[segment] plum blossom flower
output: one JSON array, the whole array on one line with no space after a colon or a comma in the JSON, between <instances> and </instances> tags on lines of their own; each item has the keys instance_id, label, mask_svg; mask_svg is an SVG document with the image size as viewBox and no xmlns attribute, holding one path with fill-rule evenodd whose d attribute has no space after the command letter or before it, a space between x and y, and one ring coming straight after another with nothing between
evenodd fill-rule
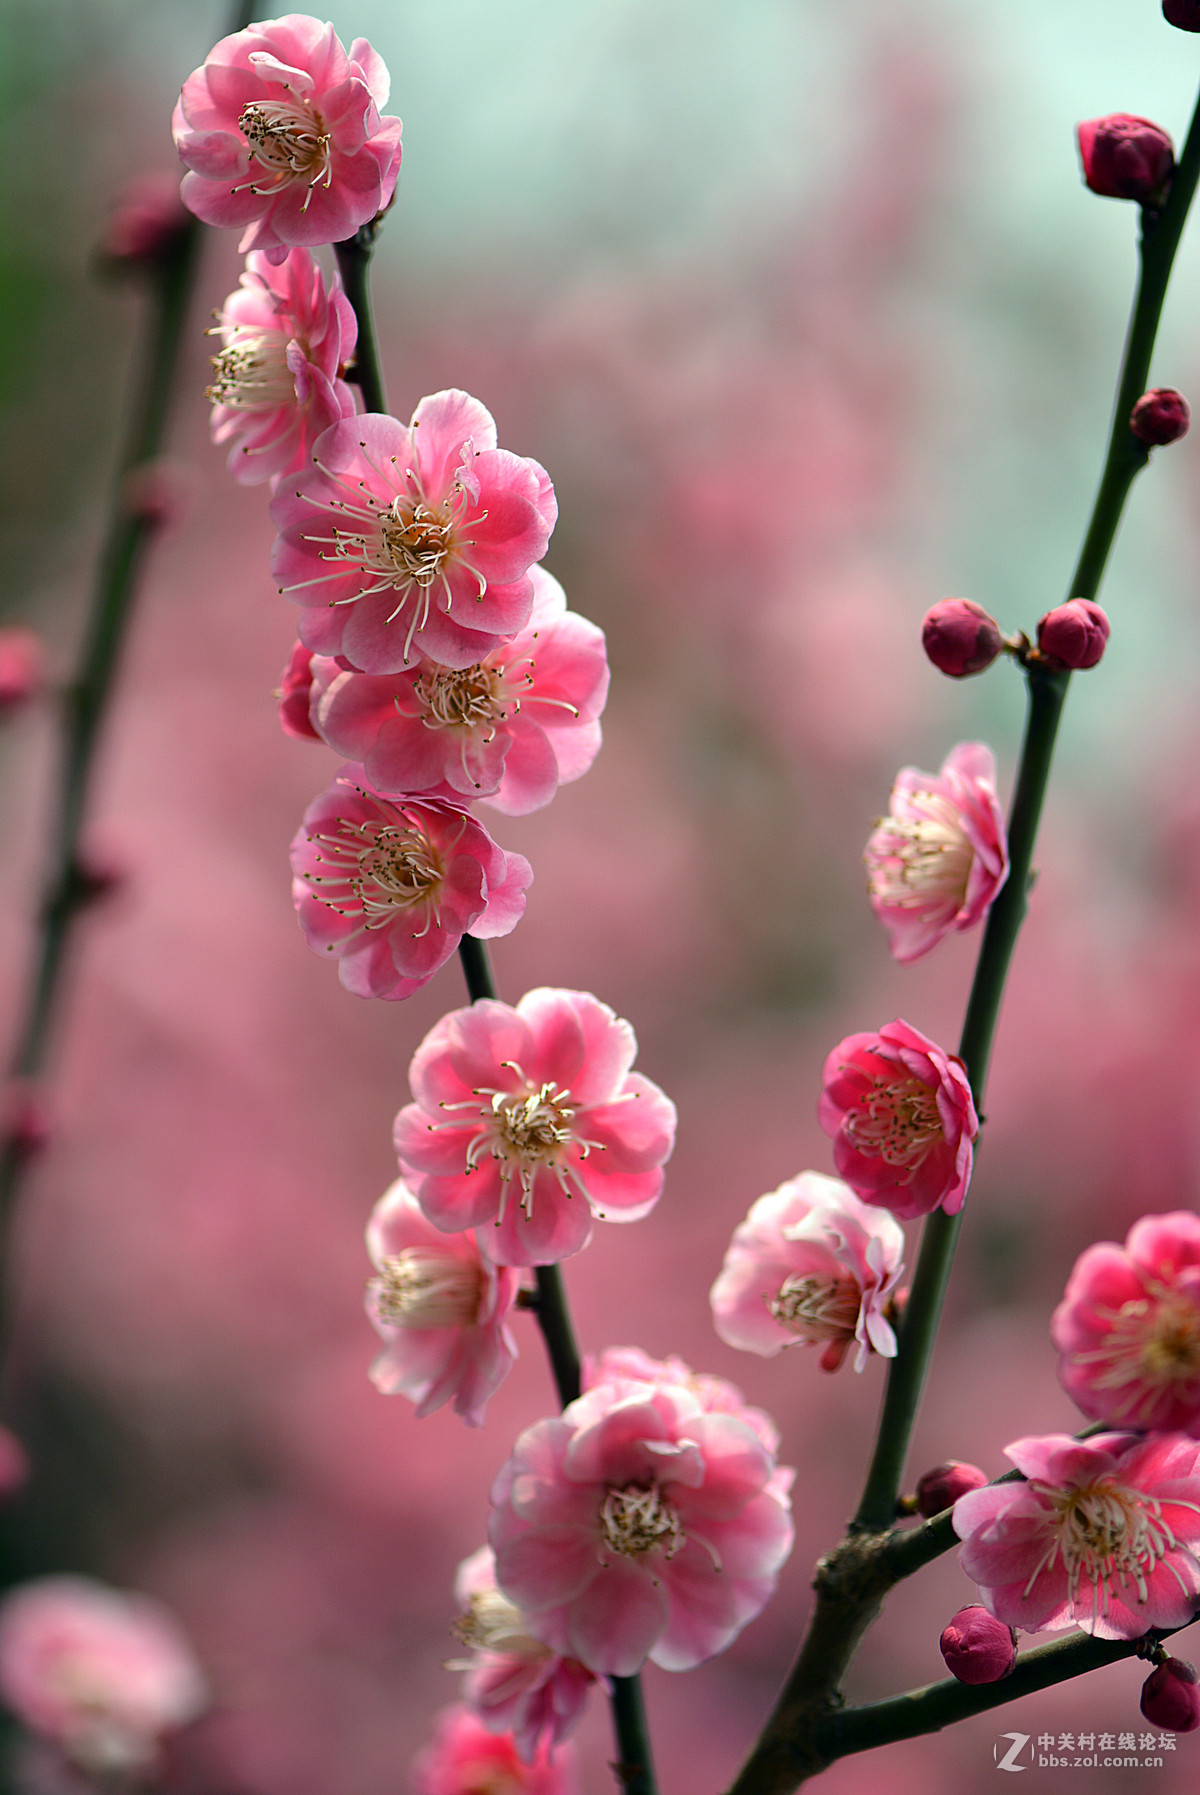
<instances>
[{"instance_id":1,"label":"plum blossom flower","mask_svg":"<svg viewBox=\"0 0 1200 1795\"><path fill-rule=\"evenodd\" d=\"M186 206L207 224L243 229L239 251L262 250L273 263L282 261L289 247L343 241L385 209L392 199L401 158L401 120L379 115L389 96L390 78L385 64L365 39L354 39L348 54L330 25L300 13L258 23L221 40L185 82L171 122L176 146L186 169L181 191Z\"/></svg>"},{"instance_id":2,"label":"plum blossom flower","mask_svg":"<svg viewBox=\"0 0 1200 1795\"><path fill-rule=\"evenodd\" d=\"M1156 1431L1179 1430L1200 1435L1200 1216L1183 1211L1140 1218L1130 1231L1123 1247L1108 1241L1091 1246L1078 1258L1051 1323L1051 1338L1060 1354L1058 1373L1064 1387L1086 1416L1116 1425Z\"/></svg>"},{"instance_id":3,"label":"plum blossom flower","mask_svg":"<svg viewBox=\"0 0 1200 1795\"><path fill-rule=\"evenodd\" d=\"M995 762L991 750L981 743L959 743L949 754L937 776L907 766L898 773L890 798L889 815L879 821L864 850L871 905L887 932L891 954L900 963L909 963L929 952L946 934L971 927L982 919L1009 875L1005 830L997 795Z\"/></svg>"},{"instance_id":4,"label":"plum blossom flower","mask_svg":"<svg viewBox=\"0 0 1200 1795\"><path fill-rule=\"evenodd\" d=\"M456 1600L463 1611L454 1632L473 1651L471 1659L452 1662L448 1667L467 1671L462 1696L491 1732L510 1731L523 1762L533 1763L543 1742L551 1748L569 1735L579 1723L596 1677L577 1660L555 1652L528 1633L522 1613L496 1586L493 1553L486 1545L460 1565L455 1586Z\"/></svg>"},{"instance_id":5,"label":"plum blossom flower","mask_svg":"<svg viewBox=\"0 0 1200 1795\"><path fill-rule=\"evenodd\" d=\"M589 993L542 988L527 993L516 1007L486 999L443 1017L417 1050L409 1072L414 1100L396 1118L394 1140L402 1170L429 1220L448 1233L474 1227L481 1250L502 1265L554 1263L580 1250L590 1238L593 1216L627 1223L651 1211L662 1189L664 1164L674 1144L675 1108L656 1085L630 1070L636 1051L634 1030Z\"/></svg>"},{"instance_id":6,"label":"plum blossom flower","mask_svg":"<svg viewBox=\"0 0 1200 1795\"><path fill-rule=\"evenodd\" d=\"M736 1231L710 1295L715 1330L729 1345L768 1356L801 1342L822 1345L820 1364L824 1370L836 1370L855 1341L855 1369L861 1372L871 1351L894 1357L897 1342L888 1314L903 1269L904 1235L891 1214L867 1207L842 1181L809 1171L801 1174L756 1201Z\"/></svg>"},{"instance_id":7,"label":"plum blossom flower","mask_svg":"<svg viewBox=\"0 0 1200 1795\"><path fill-rule=\"evenodd\" d=\"M450 668L432 661L387 676L346 671L328 657L316 657L312 712L321 735L336 750L362 762L375 788L387 794L433 792L485 801L506 814L525 814L550 802L559 784L582 776L596 756L601 740L599 717L607 697L608 674L603 633L588 621L567 611L562 586L539 566L529 570L534 589L533 609L526 627L467 668Z\"/></svg>"},{"instance_id":8,"label":"plum blossom flower","mask_svg":"<svg viewBox=\"0 0 1200 1795\"><path fill-rule=\"evenodd\" d=\"M732 1414L751 1427L771 1455L777 1453L780 1441L778 1429L765 1411L747 1405L742 1391L731 1381L709 1373L697 1373L676 1354L658 1361L638 1347L609 1347L597 1355L586 1354L582 1369L582 1386L585 1391L601 1384L628 1381L682 1385L692 1394L706 1412Z\"/></svg>"},{"instance_id":9,"label":"plum blossom flower","mask_svg":"<svg viewBox=\"0 0 1200 1795\"><path fill-rule=\"evenodd\" d=\"M83 1577L54 1575L16 1587L0 1603L0 1697L30 1731L55 1742L75 1763L95 1774L135 1773L152 1767L163 1733L194 1718L207 1703L207 1689L189 1645L170 1611L147 1596L120 1592Z\"/></svg>"},{"instance_id":10,"label":"plum blossom flower","mask_svg":"<svg viewBox=\"0 0 1200 1795\"><path fill-rule=\"evenodd\" d=\"M300 608L299 636L308 647L323 655L343 656L350 665L368 674L395 673L425 657L452 669L471 669L529 621L533 597L530 569L544 554L558 511L549 477L536 462L498 449L495 423L482 404L462 391L449 390L421 400L408 428L389 416L369 413L334 424L313 447L315 467L281 486L270 507L278 535L271 564L281 588Z\"/></svg>"},{"instance_id":11,"label":"plum blossom flower","mask_svg":"<svg viewBox=\"0 0 1200 1795\"><path fill-rule=\"evenodd\" d=\"M863 1202L889 1208L899 1219L911 1219L940 1207L951 1216L962 1207L970 1178L979 1124L963 1062L898 1018L875 1032L846 1037L826 1059L818 1116L823 1130L832 1137L836 1169Z\"/></svg>"},{"instance_id":12,"label":"plum blossom flower","mask_svg":"<svg viewBox=\"0 0 1200 1795\"><path fill-rule=\"evenodd\" d=\"M1200 1443L1177 1434L1139 1435L1111 1431L1081 1441L1064 1434L1019 1439L1004 1449L1028 1482L995 1484L966 1494L953 1507L953 1525L963 1542L959 1555L964 1571L978 1582L984 1604L999 1620L1026 1631L1060 1631L1075 1625L1101 1639L1135 1639L1151 1628L1177 1628L1191 1621L1200 1592Z\"/></svg>"},{"instance_id":13,"label":"plum blossom flower","mask_svg":"<svg viewBox=\"0 0 1200 1795\"><path fill-rule=\"evenodd\" d=\"M310 650L297 642L281 675L279 688L275 695L278 701L280 726L285 733L295 738L319 741L323 739L311 722L310 704L314 680L313 657Z\"/></svg>"},{"instance_id":14,"label":"plum blossom flower","mask_svg":"<svg viewBox=\"0 0 1200 1795\"><path fill-rule=\"evenodd\" d=\"M792 1541L788 1496L792 1473L775 1467L774 1456L754 1426L733 1413L705 1409L695 1392L682 1385L617 1377L593 1386L556 1417L539 1422L522 1434L492 1490L493 1512L489 1529L499 1589L523 1610L529 1630L556 1651L575 1656L599 1675L634 1675L648 1656L665 1669L685 1670L724 1649L767 1602Z\"/></svg>"},{"instance_id":15,"label":"plum blossom flower","mask_svg":"<svg viewBox=\"0 0 1200 1795\"><path fill-rule=\"evenodd\" d=\"M386 1345L370 1369L371 1380L385 1394L401 1393L417 1403L416 1418L420 1420L449 1401L469 1425L482 1426L486 1404L517 1361L517 1349L508 1324L519 1288L519 1274L482 1258L471 1233L448 1235L433 1227L402 1180L395 1181L376 1205L367 1228L367 1249L378 1274L367 1285L367 1313Z\"/></svg>"},{"instance_id":16,"label":"plum blossom flower","mask_svg":"<svg viewBox=\"0 0 1200 1795\"><path fill-rule=\"evenodd\" d=\"M478 822L457 806L424 798L397 804L377 796L365 781L361 767L349 765L311 805L292 844L293 897L304 934L312 949L337 956L341 984L357 995L401 1000L423 986L454 952L464 933L488 939L510 932L523 913L532 870L523 856L505 853Z\"/></svg>"},{"instance_id":17,"label":"plum blossom flower","mask_svg":"<svg viewBox=\"0 0 1200 1795\"><path fill-rule=\"evenodd\" d=\"M308 249L296 248L276 267L261 253L250 254L238 289L225 300L212 333L221 336L224 347L212 358L213 380L206 393L213 404L210 425L214 443L233 442L227 465L236 480L247 485L305 468L315 439L339 419L354 416L355 406L349 387L338 378L339 367L350 358L357 340L357 318L336 277L329 287Z\"/></svg>"},{"instance_id":18,"label":"plum blossom flower","mask_svg":"<svg viewBox=\"0 0 1200 1795\"><path fill-rule=\"evenodd\" d=\"M461 1703L443 1711L437 1718L434 1741L419 1754L413 1764L413 1795L580 1795L572 1746L566 1745L555 1751L543 1746L531 1764L522 1762L511 1734L493 1734L471 1709Z\"/></svg>"}]
</instances>

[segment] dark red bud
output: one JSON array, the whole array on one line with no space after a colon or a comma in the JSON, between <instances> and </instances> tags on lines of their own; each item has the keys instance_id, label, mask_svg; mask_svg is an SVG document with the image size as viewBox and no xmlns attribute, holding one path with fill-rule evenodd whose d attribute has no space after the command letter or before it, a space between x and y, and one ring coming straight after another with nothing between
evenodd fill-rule
<instances>
[{"instance_id":1,"label":"dark red bud","mask_svg":"<svg viewBox=\"0 0 1200 1795\"><path fill-rule=\"evenodd\" d=\"M922 642L926 655L939 670L951 677L960 678L981 672L995 660L1002 650L1004 642L999 626L982 606L968 599L951 598L939 602L927 612L922 624Z\"/></svg>"},{"instance_id":2,"label":"dark red bud","mask_svg":"<svg viewBox=\"0 0 1200 1795\"><path fill-rule=\"evenodd\" d=\"M34 1158L46 1148L52 1133L49 1103L44 1089L33 1080L15 1079L10 1084L3 1103L4 1124L3 1131L5 1146L22 1161Z\"/></svg>"},{"instance_id":3,"label":"dark red bud","mask_svg":"<svg viewBox=\"0 0 1200 1795\"><path fill-rule=\"evenodd\" d=\"M1009 1675L1015 1666L1017 1654L1017 1636L1013 1629L993 1616L983 1606L971 1605L959 1611L941 1634L939 1644L944 1659L953 1676L965 1684L977 1685L996 1682Z\"/></svg>"},{"instance_id":4,"label":"dark red bud","mask_svg":"<svg viewBox=\"0 0 1200 1795\"><path fill-rule=\"evenodd\" d=\"M1037 645L1044 659L1054 667L1081 670L1095 666L1102 658L1110 632L1109 620L1100 606L1089 600L1076 599L1052 610L1040 620L1037 629Z\"/></svg>"},{"instance_id":5,"label":"dark red bud","mask_svg":"<svg viewBox=\"0 0 1200 1795\"><path fill-rule=\"evenodd\" d=\"M1190 32L1200 32L1200 0L1162 0L1162 13L1168 23L1182 30Z\"/></svg>"},{"instance_id":6,"label":"dark red bud","mask_svg":"<svg viewBox=\"0 0 1200 1795\"><path fill-rule=\"evenodd\" d=\"M1172 138L1154 122L1134 115L1117 114L1077 125L1077 137L1086 186L1101 196L1144 201L1156 196L1169 180L1175 166Z\"/></svg>"},{"instance_id":7,"label":"dark red bud","mask_svg":"<svg viewBox=\"0 0 1200 1795\"><path fill-rule=\"evenodd\" d=\"M281 677L280 686L276 694L279 706L280 725L286 734L301 739L323 740L309 718L312 681L311 664L313 652L297 642Z\"/></svg>"},{"instance_id":8,"label":"dark red bud","mask_svg":"<svg viewBox=\"0 0 1200 1795\"><path fill-rule=\"evenodd\" d=\"M985 1486L989 1480L985 1472L976 1466L950 1460L927 1471L918 1481L915 1494L916 1512L927 1519L948 1509L962 1496L975 1489Z\"/></svg>"},{"instance_id":9,"label":"dark red bud","mask_svg":"<svg viewBox=\"0 0 1200 1795\"><path fill-rule=\"evenodd\" d=\"M1152 1672L1141 1691L1140 1706L1143 1716L1153 1725L1173 1732L1190 1732L1200 1726L1200 1689L1197 1685L1197 1671L1190 1662L1168 1657Z\"/></svg>"},{"instance_id":10,"label":"dark red bud","mask_svg":"<svg viewBox=\"0 0 1200 1795\"><path fill-rule=\"evenodd\" d=\"M1170 387L1149 390L1136 402L1130 417L1130 430L1146 446L1163 446L1179 439L1187 433L1190 421L1190 407L1182 394Z\"/></svg>"}]
</instances>

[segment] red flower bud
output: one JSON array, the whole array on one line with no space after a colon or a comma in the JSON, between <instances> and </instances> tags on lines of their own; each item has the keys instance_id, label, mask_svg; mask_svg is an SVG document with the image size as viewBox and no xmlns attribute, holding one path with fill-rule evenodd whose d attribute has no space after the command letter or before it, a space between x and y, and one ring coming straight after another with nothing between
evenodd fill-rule
<instances>
[{"instance_id":1,"label":"red flower bud","mask_svg":"<svg viewBox=\"0 0 1200 1795\"><path fill-rule=\"evenodd\" d=\"M1143 1687L1140 1700L1141 1713L1150 1724L1175 1732L1190 1732L1200 1726L1200 1689L1197 1685L1197 1671L1190 1662L1168 1657L1152 1672Z\"/></svg>"},{"instance_id":2,"label":"red flower bud","mask_svg":"<svg viewBox=\"0 0 1200 1795\"><path fill-rule=\"evenodd\" d=\"M1162 13L1168 23L1182 30L1192 32L1200 32L1200 0L1162 0Z\"/></svg>"},{"instance_id":3,"label":"red flower bud","mask_svg":"<svg viewBox=\"0 0 1200 1795\"><path fill-rule=\"evenodd\" d=\"M0 627L0 718L21 708L36 694L42 679L42 643L36 633L25 626Z\"/></svg>"},{"instance_id":4,"label":"red flower bud","mask_svg":"<svg viewBox=\"0 0 1200 1795\"><path fill-rule=\"evenodd\" d=\"M318 740L322 739L310 721L311 671L312 652L297 641L294 647L290 659L281 676L280 686L276 696L278 700L280 724L285 733L296 738Z\"/></svg>"},{"instance_id":5,"label":"red flower bud","mask_svg":"<svg viewBox=\"0 0 1200 1795\"><path fill-rule=\"evenodd\" d=\"M1148 391L1136 402L1130 417L1130 430L1141 442L1149 446L1162 446L1177 440L1187 433L1190 421L1190 408L1186 399L1176 389L1160 388Z\"/></svg>"},{"instance_id":6,"label":"red flower bud","mask_svg":"<svg viewBox=\"0 0 1200 1795\"><path fill-rule=\"evenodd\" d=\"M182 234L191 228L190 215L182 204L178 173L152 172L133 177L119 190L96 249L103 262L114 268L152 268L162 263L175 248Z\"/></svg>"},{"instance_id":7,"label":"red flower bud","mask_svg":"<svg viewBox=\"0 0 1200 1795\"><path fill-rule=\"evenodd\" d=\"M934 1467L921 1477L916 1485L915 1500L917 1513L928 1519L950 1507L963 1495L987 1484L989 1480L985 1472L975 1466L957 1461L950 1461Z\"/></svg>"},{"instance_id":8,"label":"red flower bud","mask_svg":"<svg viewBox=\"0 0 1200 1795\"><path fill-rule=\"evenodd\" d=\"M1017 1637L1015 1631L978 1604L961 1609L942 1632L939 1643L943 1657L952 1675L965 1684L977 1685L995 1682L1009 1675L1015 1666L1017 1654Z\"/></svg>"},{"instance_id":9,"label":"red flower bud","mask_svg":"<svg viewBox=\"0 0 1200 1795\"><path fill-rule=\"evenodd\" d=\"M1054 609L1041 619L1037 627L1038 649L1047 662L1056 667L1082 670L1096 665L1102 657L1110 632L1109 620L1100 606L1089 600L1076 599Z\"/></svg>"},{"instance_id":10,"label":"red flower bud","mask_svg":"<svg viewBox=\"0 0 1200 1795\"><path fill-rule=\"evenodd\" d=\"M982 671L994 661L1003 649L1003 637L997 623L983 607L968 599L951 598L939 602L927 612L922 624L922 642L926 655L939 670L951 677L965 677Z\"/></svg>"},{"instance_id":11,"label":"red flower bud","mask_svg":"<svg viewBox=\"0 0 1200 1795\"><path fill-rule=\"evenodd\" d=\"M1174 169L1173 144L1168 134L1152 121L1132 115L1118 114L1082 123L1076 129L1085 182L1090 189L1101 196L1146 201L1163 189Z\"/></svg>"}]
</instances>

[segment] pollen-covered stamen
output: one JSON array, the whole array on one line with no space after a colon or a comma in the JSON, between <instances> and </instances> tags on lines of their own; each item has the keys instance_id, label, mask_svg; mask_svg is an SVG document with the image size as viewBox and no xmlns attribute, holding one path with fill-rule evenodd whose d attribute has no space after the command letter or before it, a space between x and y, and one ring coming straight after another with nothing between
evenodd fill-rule
<instances>
[{"instance_id":1,"label":"pollen-covered stamen","mask_svg":"<svg viewBox=\"0 0 1200 1795\"><path fill-rule=\"evenodd\" d=\"M397 576L396 584L413 584L427 589L436 582L452 550L456 521L444 505L438 511L423 503L414 504L399 496L380 519L381 558L391 562Z\"/></svg>"},{"instance_id":2,"label":"pollen-covered stamen","mask_svg":"<svg viewBox=\"0 0 1200 1795\"><path fill-rule=\"evenodd\" d=\"M1118 1309L1101 1308L1098 1316L1113 1325L1100 1347L1070 1355L1075 1363L1096 1365L1095 1388L1116 1392L1129 1385L1125 1400L1116 1399L1106 1411L1111 1419L1149 1425L1148 1419L1166 1389L1195 1384L1200 1378L1200 1310L1194 1300L1154 1282L1147 1297L1128 1301Z\"/></svg>"},{"instance_id":3,"label":"pollen-covered stamen","mask_svg":"<svg viewBox=\"0 0 1200 1795\"><path fill-rule=\"evenodd\" d=\"M330 869L323 875L308 875L309 884L329 887L318 895L331 908L343 913L352 906L363 912L365 929L383 927L393 920L395 912L430 903L436 920L436 896L446 872L441 857L425 831L410 821L408 826L376 822L349 823L342 820L337 834L321 833L308 838L321 846L320 863Z\"/></svg>"},{"instance_id":4,"label":"pollen-covered stamen","mask_svg":"<svg viewBox=\"0 0 1200 1795\"><path fill-rule=\"evenodd\" d=\"M599 1511L604 1540L618 1554L636 1558L654 1550L660 1550L666 1558L672 1558L684 1543L685 1537L677 1512L655 1484L647 1486L631 1483L620 1489L608 1488Z\"/></svg>"},{"instance_id":5,"label":"pollen-covered stamen","mask_svg":"<svg viewBox=\"0 0 1200 1795\"><path fill-rule=\"evenodd\" d=\"M479 1266L452 1257L412 1248L382 1261L379 1278L370 1280L368 1285L379 1319L389 1325L406 1328L470 1326L476 1323L486 1280Z\"/></svg>"},{"instance_id":6,"label":"pollen-covered stamen","mask_svg":"<svg viewBox=\"0 0 1200 1795\"><path fill-rule=\"evenodd\" d=\"M842 1339L854 1333L862 1305L862 1292L854 1280L793 1275L786 1279L777 1292L764 1298L772 1317L801 1340L813 1343Z\"/></svg>"},{"instance_id":7,"label":"pollen-covered stamen","mask_svg":"<svg viewBox=\"0 0 1200 1795\"><path fill-rule=\"evenodd\" d=\"M423 711L422 721L428 728L492 728L507 715L503 689L503 671L484 663L477 663L460 670L449 669L432 663L424 667L414 683L414 691Z\"/></svg>"},{"instance_id":8,"label":"pollen-covered stamen","mask_svg":"<svg viewBox=\"0 0 1200 1795\"><path fill-rule=\"evenodd\" d=\"M1095 1612L1107 1610L1110 1592L1120 1585L1135 1589L1139 1602L1147 1600L1149 1576L1178 1540L1164 1519L1157 1499L1124 1486L1108 1475L1082 1488L1056 1488L1031 1479L1031 1487L1046 1500L1054 1512L1057 1525L1053 1541L1029 1579L1024 1593L1028 1594L1041 1574L1060 1559L1068 1581L1069 1600L1075 1604L1081 1583L1093 1585ZM1198 1512L1195 1504L1178 1504Z\"/></svg>"},{"instance_id":9,"label":"pollen-covered stamen","mask_svg":"<svg viewBox=\"0 0 1200 1795\"><path fill-rule=\"evenodd\" d=\"M974 852L962 828L957 811L951 800L928 790L910 793L910 806L922 814L905 818L890 816L880 819L865 855L871 898L891 906L918 907L940 899L961 904L965 899Z\"/></svg>"},{"instance_id":10,"label":"pollen-covered stamen","mask_svg":"<svg viewBox=\"0 0 1200 1795\"><path fill-rule=\"evenodd\" d=\"M882 1158L889 1165L916 1168L945 1137L937 1102L937 1090L913 1078L890 1080L876 1074L868 1091L845 1117L842 1127L856 1149L865 1156Z\"/></svg>"},{"instance_id":11,"label":"pollen-covered stamen","mask_svg":"<svg viewBox=\"0 0 1200 1795\"><path fill-rule=\"evenodd\" d=\"M278 331L238 331L224 349L211 359L214 380L206 389L206 397L213 403L248 410L266 409L296 402L295 379L286 361L287 339Z\"/></svg>"},{"instance_id":12,"label":"pollen-covered stamen","mask_svg":"<svg viewBox=\"0 0 1200 1795\"><path fill-rule=\"evenodd\" d=\"M254 160L277 177L271 188L263 188L250 184L250 191L269 191L296 179L303 179L312 187L323 181L328 187L332 178L329 150L330 138L318 114L296 101L263 101L249 103L238 118L238 127L245 136Z\"/></svg>"}]
</instances>

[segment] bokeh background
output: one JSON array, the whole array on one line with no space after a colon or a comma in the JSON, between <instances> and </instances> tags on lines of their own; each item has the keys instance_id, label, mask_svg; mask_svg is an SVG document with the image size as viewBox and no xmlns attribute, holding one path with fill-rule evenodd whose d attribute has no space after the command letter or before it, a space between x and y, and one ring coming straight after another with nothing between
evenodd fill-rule
<instances>
[{"instance_id":1,"label":"bokeh background","mask_svg":"<svg viewBox=\"0 0 1200 1795\"><path fill-rule=\"evenodd\" d=\"M388 61L407 147L375 284L393 410L452 384L483 398L509 446L551 470L561 513L546 564L608 636L614 680L600 761L543 814L493 825L537 870L525 923L494 952L503 995L545 983L592 989L637 1027L641 1065L680 1105L680 1140L659 1209L635 1229L604 1228L565 1273L585 1346L633 1343L733 1378L778 1420L797 1478L797 1548L775 1601L723 1657L686 1676L645 1676L665 1795L718 1791L746 1752L795 1646L811 1568L856 1501L881 1386L881 1366L826 1377L802 1348L768 1363L732 1353L711 1332L706 1297L731 1232L755 1197L805 1167L830 1168L814 1111L822 1058L840 1036L899 1015L953 1043L977 941L953 940L916 968L893 968L865 900L859 852L901 763L933 767L965 736L993 743L1007 791L1020 735L1021 682L1008 666L954 687L922 661L917 627L929 602L954 591L1027 630L1064 592L1098 469L1134 268L1135 211L1081 188L1072 124L1117 109L1154 117L1182 138L1200 65L1200 39L1170 31L1152 0L741 0L461 0L449 7L366 0L331 11L343 40L366 34ZM214 1709L179 1742L170 1785L190 1795L402 1795L434 1710L454 1698L451 1578L484 1535L487 1487L516 1433L554 1405L534 1328L481 1433L443 1411L422 1423L369 1385L362 1226L394 1172L389 1133L413 1048L463 992L456 965L404 1006L356 1001L303 945L290 907L286 845L335 757L280 735L271 696L294 633L268 574L265 492L234 487L207 438L204 323L238 276L234 241L208 240L171 451L190 471L191 509L154 549L98 778L93 841L129 869L125 888L83 928L54 1078L55 1133L20 1214L8 1403L36 1457L36 1479L10 1523L28 1571L79 1569L163 1596L187 1625L215 1688ZM999 1472L1007 1439L1077 1425L1055 1378L1046 1324L1077 1251L1152 1212L1200 1202L1199 450L1194 439L1157 455L1135 494L1104 592L1114 636L1102 669L1075 681L1040 851L1037 892L1002 1019L979 1173L912 1469L957 1456ZM212 0L5 0L0 68L0 370L4 619L35 623L60 681L71 669L144 313L136 289L97 282L90 257L106 204L126 177L174 164L167 122L180 83L227 26ZM829 1793L990 1789L999 1733L1138 1729L1139 1668L1127 1663L951 1731L833 1767ZM13 1015L29 950L56 740L51 709L18 718L0 737L3 1014ZM853 1670L851 1698L873 1699L942 1674L937 1633L972 1591L951 1556L895 1596ZM1193 227L1169 304L1154 379L1200 393L1200 242ZM580 1733L587 1795L612 1787L601 1702ZM1199 1747L1186 1738L1152 1777L1159 1795L1194 1788ZM1144 1784L1134 1770L1091 1773L1112 1795Z\"/></svg>"}]
</instances>

